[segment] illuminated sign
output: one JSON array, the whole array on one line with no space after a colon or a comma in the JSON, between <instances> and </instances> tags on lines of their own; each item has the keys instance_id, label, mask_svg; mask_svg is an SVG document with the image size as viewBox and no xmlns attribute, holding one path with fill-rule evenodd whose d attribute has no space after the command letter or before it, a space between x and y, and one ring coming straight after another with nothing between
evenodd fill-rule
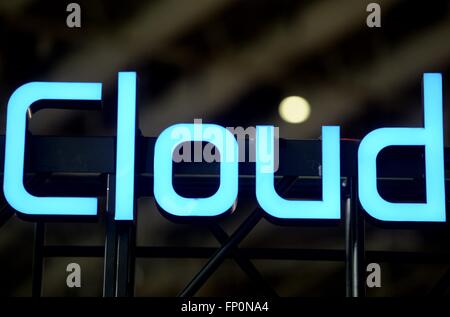
<instances>
[{"instance_id":1,"label":"illuminated sign","mask_svg":"<svg viewBox=\"0 0 450 317\"><path fill-rule=\"evenodd\" d=\"M117 142L116 146L117 150L116 157L116 177L115 210L115 220L132 220L134 216L134 189L135 143L136 121L136 73L132 72L123 73L119 73L118 86Z\"/></svg>"},{"instance_id":2,"label":"illuminated sign","mask_svg":"<svg viewBox=\"0 0 450 317\"><path fill-rule=\"evenodd\" d=\"M163 131L157 140L155 145L154 168L154 193L155 199L159 206L169 213L176 216L217 216L231 209L237 197L238 189L238 145L232 133L219 125L204 124L200 125L192 124L178 124L170 127ZM216 193L209 197L205 198L185 198L176 193L173 187L172 180L172 158L175 148L180 144L187 141L207 142L211 143L217 148L221 155L220 164L220 184Z\"/></svg>"},{"instance_id":3,"label":"illuminated sign","mask_svg":"<svg viewBox=\"0 0 450 317\"><path fill-rule=\"evenodd\" d=\"M444 155L442 101L442 74L428 73L423 75L424 105L424 128L383 128L372 131L361 141L358 152L358 192L362 207L373 217L382 221L445 222ZM208 217L220 215L234 208L238 192L238 156L239 148L232 132L216 124L174 124L164 130L156 140L154 155L154 197L160 208L172 215L184 217ZM72 83L32 82L19 87L10 98L7 110L4 177L4 195L9 204L19 212L31 215L97 215L97 197L38 197L28 193L23 184L26 129L26 111L37 100L101 100L102 83ZM275 155L273 126L257 126L255 145L255 189L257 200L262 209L274 218L289 219L339 219L341 214L340 128L336 126L322 126L322 200L293 200L282 198L274 188ZM115 185L115 220L134 220L135 196L136 98L136 72L119 72L118 77L118 108ZM381 150L390 146L425 146L426 203L391 203L382 198L377 190L377 172L376 159ZM173 155L177 147L186 142L206 142L213 145L220 154L220 178L218 190L210 197L189 198L178 195L173 185Z\"/></svg>"},{"instance_id":4,"label":"illuminated sign","mask_svg":"<svg viewBox=\"0 0 450 317\"><path fill-rule=\"evenodd\" d=\"M274 135L272 126L257 126L256 143L256 193L257 199L261 207L269 214L277 218L288 219L340 219L341 192L340 187L340 148L339 127L327 126L322 128L322 185L323 199L320 201L288 200L280 197L276 192L274 186L274 173L273 169L274 145ZM266 152L270 159L265 163L261 162L261 158L265 155Z\"/></svg>"},{"instance_id":5,"label":"illuminated sign","mask_svg":"<svg viewBox=\"0 0 450 317\"><path fill-rule=\"evenodd\" d=\"M359 198L364 209L376 219L387 221L428 221L441 222L445 221L445 198L444 157L442 99L442 79L440 74L424 74L423 81L424 109L424 128L384 128L371 131L361 142L358 152ZM384 147L420 145L425 147L426 203L392 203L385 200L378 194L376 177L377 173L376 160L378 154Z\"/></svg>"},{"instance_id":6,"label":"illuminated sign","mask_svg":"<svg viewBox=\"0 0 450 317\"><path fill-rule=\"evenodd\" d=\"M7 109L4 173L4 194L7 201L14 209L25 214L36 215L97 215L97 198L67 197L36 197L27 192L23 184L26 126L26 117L27 111L31 104L39 100L101 100L101 93L102 85L98 83L66 83L32 82L19 87L10 98Z\"/></svg>"}]
</instances>

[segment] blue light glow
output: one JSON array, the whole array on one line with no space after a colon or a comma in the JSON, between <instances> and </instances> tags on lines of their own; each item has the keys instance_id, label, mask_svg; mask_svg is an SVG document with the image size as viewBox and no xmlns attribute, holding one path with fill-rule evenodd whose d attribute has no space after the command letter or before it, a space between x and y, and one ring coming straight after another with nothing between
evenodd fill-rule
<instances>
[{"instance_id":1,"label":"blue light glow","mask_svg":"<svg viewBox=\"0 0 450 317\"><path fill-rule=\"evenodd\" d=\"M238 188L238 144L232 133L220 126L211 124L176 124L165 129L158 138L155 145L154 168L154 191L155 199L161 208L170 214L177 216L216 216L221 214L232 208L237 196ZM206 198L189 198L183 197L176 193L173 187L172 178L172 159L175 148L180 144L188 141L209 142L215 145L220 154L220 183L219 188L215 194Z\"/></svg>"},{"instance_id":2,"label":"blue light glow","mask_svg":"<svg viewBox=\"0 0 450 317\"><path fill-rule=\"evenodd\" d=\"M328 126L322 127L322 184L323 198L321 201L299 200L290 200L280 197L275 190L274 185L274 126L256 126L256 193L257 199L261 207L269 214L277 218L288 219L340 219L340 212L341 204L340 195L340 142L339 138L340 132L338 126Z\"/></svg>"},{"instance_id":3,"label":"blue light glow","mask_svg":"<svg viewBox=\"0 0 450 317\"><path fill-rule=\"evenodd\" d=\"M444 152L443 133L442 90L442 75L438 73L425 73L423 77L424 111L424 128L383 128L372 131L362 140L358 151L359 197L363 208L372 216L377 219L386 221L433 222L445 222ZM387 146L425 146L426 191L426 203L394 203L384 200L380 195L377 189L377 180L376 159L379 152Z\"/></svg>"},{"instance_id":4,"label":"blue light glow","mask_svg":"<svg viewBox=\"0 0 450 317\"><path fill-rule=\"evenodd\" d=\"M26 127L26 113L31 104L39 100L101 100L101 93L102 87L100 83L70 83L32 82L19 87L12 95L9 100L7 110L6 138L5 153L4 178L4 195L9 204L16 210L22 213L32 215L97 215L97 198L73 197L36 197L27 192L23 185L24 167L24 158Z\"/></svg>"},{"instance_id":5,"label":"blue light glow","mask_svg":"<svg viewBox=\"0 0 450 317\"><path fill-rule=\"evenodd\" d=\"M136 72L119 72L118 77L118 94L117 131L116 164L116 182L115 205L115 220L133 220L134 216L134 194L135 142L136 120Z\"/></svg>"}]
</instances>

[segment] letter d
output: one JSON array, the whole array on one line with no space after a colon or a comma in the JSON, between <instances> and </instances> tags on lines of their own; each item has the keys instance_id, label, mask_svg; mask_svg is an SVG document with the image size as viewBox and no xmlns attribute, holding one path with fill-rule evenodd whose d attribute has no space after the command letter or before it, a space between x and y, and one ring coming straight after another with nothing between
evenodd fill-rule
<instances>
[{"instance_id":1,"label":"letter d","mask_svg":"<svg viewBox=\"0 0 450 317\"><path fill-rule=\"evenodd\" d=\"M445 194L443 130L442 99L442 75L438 73L424 73L423 78L424 112L424 128L384 128L371 131L361 142L358 152L359 196L363 208L374 218L385 221L434 222L445 222ZM389 146L421 146L425 146L426 193L426 203L392 203L385 200L381 197L377 189L377 182L376 159L380 151Z\"/></svg>"}]
</instances>

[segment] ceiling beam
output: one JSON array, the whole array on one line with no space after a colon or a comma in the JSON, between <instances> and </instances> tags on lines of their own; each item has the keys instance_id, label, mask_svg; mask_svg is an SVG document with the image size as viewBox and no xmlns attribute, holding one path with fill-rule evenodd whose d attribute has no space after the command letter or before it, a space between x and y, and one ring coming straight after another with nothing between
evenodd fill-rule
<instances>
[{"instance_id":1,"label":"ceiling beam","mask_svg":"<svg viewBox=\"0 0 450 317\"><path fill-rule=\"evenodd\" d=\"M127 70L149 58L157 51L165 47L178 36L186 33L199 24L215 15L234 3L234 0L203 0L189 1L170 0L154 2L145 6L136 17L132 18L129 23L121 27L110 35L100 34L95 38L90 38L87 44L58 62L50 72L42 77L50 81L78 81L101 82L106 86L115 83L118 71ZM70 112L56 110L45 113L45 119L39 120L39 111L35 116L35 120L31 120L30 128L34 132L45 134L54 131L58 131L71 116Z\"/></svg>"},{"instance_id":2,"label":"ceiling beam","mask_svg":"<svg viewBox=\"0 0 450 317\"><path fill-rule=\"evenodd\" d=\"M419 33L415 32L387 54L383 54L374 60L360 65L358 69L347 69L345 76L336 75L335 79L322 84L308 86L312 88L298 88L298 93L307 98L311 105L311 117L302 124L289 124L283 121L277 116L273 124L280 127L280 133L281 137L298 138L307 138L320 136L321 125L341 125L346 122L350 122L366 111L370 101L388 100L399 94L401 90L416 84L420 87L423 72L442 71L442 67L447 67L450 54L450 27L450 18ZM384 106L382 101L379 107Z\"/></svg>"},{"instance_id":3,"label":"ceiling beam","mask_svg":"<svg viewBox=\"0 0 450 317\"><path fill-rule=\"evenodd\" d=\"M366 26L366 1L354 0L328 1L315 2L307 7L301 7L293 20L287 21L282 25L274 26L271 32L246 46L236 54L225 54L213 61L206 67L195 74L179 81L162 97L140 107L140 115L141 129L145 135L154 135L160 133L163 128L177 122L190 122L195 118L211 119L224 112L229 105L259 82L279 76L288 71L293 61L297 62L304 60L323 49L335 43ZM396 1L383 3L383 13L390 9Z\"/></svg>"}]
</instances>

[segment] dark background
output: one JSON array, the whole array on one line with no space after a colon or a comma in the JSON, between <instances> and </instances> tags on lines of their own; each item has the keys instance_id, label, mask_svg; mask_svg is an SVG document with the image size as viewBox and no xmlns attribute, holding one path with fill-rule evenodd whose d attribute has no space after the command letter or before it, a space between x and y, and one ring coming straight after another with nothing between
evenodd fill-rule
<instances>
[{"instance_id":1,"label":"dark background","mask_svg":"<svg viewBox=\"0 0 450 317\"><path fill-rule=\"evenodd\" d=\"M195 117L226 126L254 126L258 124L272 124L280 127L280 137L298 139L319 138L321 125L340 125L342 137L359 139L373 129L388 126L420 126L422 119L421 78L424 71L442 71L444 78L444 114L448 113L450 82L450 1L388 0L378 1L382 11L382 28L367 28L366 23L368 1L362 0L251 0L239 0L81 1L82 27L71 29L66 26L66 6L71 1L0 0L0 132L4 134L6 104L11 93L21 84L31 81L80 81L103 82L103 110L95 112L43 110L35 114L30 122L30 131L34 134L67 135L115 135L117 71L132 70L138 72L138 101L140 128L145 136L157 136L165 127L177 122L192 122ZM345 296L345 266L343 262L325 262L258 260L253 262L271 286L282 296ZM0 296L30 296L31 290L33 224L14 217L0 229ZM45 260L43 295L48 296L100 296L102 292L103 259L61 258ZM150 197L139 200L137 245L174 246L219 246L211 235L202 225L175 224L161 216ZM292 227L276 226L263 219L242 243L241 247L344 248L344 226ZM137 259L135 296L175 296L203 265L206 260L166 259ZM403 296L428 294L447 269L449 264L398 264L380 262L382 270L382 288L367 290L367 296ZM366 244L368 250L445 252L450 244L449 230L445 227L415 229L382 229L368 224ZM204 296L255 295L259 291L232 260L227 260L198 293ZM105 225L101 222L90 224L49 224L46 238L46 244L103 245ZM288 124L279 117L278 106L282 99L291 95L303 96L311 105L311 117L302 124ZM235 213L220 222L230 234L247 214L255 202L243 200ZM82 266L82 289L66 288L66 264L76 262ZM445 114L445 139L447 145L449 121Z\"/></svg>"}]
</instances>

